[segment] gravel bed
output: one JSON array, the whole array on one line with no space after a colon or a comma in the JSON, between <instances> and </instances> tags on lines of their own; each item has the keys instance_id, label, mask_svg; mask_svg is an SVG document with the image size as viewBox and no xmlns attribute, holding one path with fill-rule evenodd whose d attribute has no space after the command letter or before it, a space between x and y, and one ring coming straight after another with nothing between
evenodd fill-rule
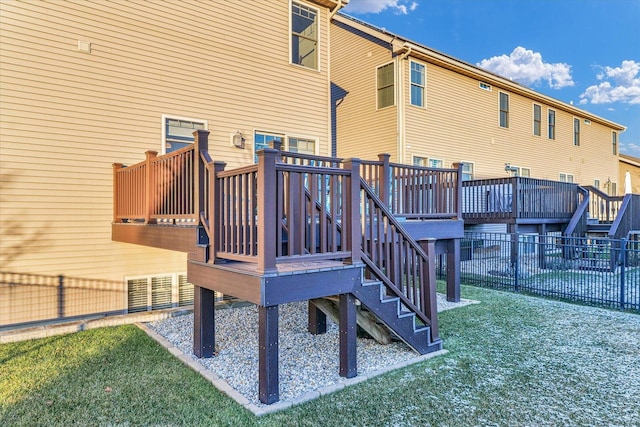
<instances>
[{"instance_id":1,"label":"gravel bed","mask_svg":"<svg viewBox=\"0 0 640 427\"><path fill-rule=\"evenodd\" d=\"M258 400L258 311L256 305L216 310L216 357L197 359L193 354L193 314L182 315L148 323L148 327L163 337L186 355L225 381L252 404L266 406ZM345 381L339 374L339 343L338 326L327 317L327 333L314 336L307 331L307 301L279 305L279 370L280 402L296 399L309 392ZM372 339L358 338L357 345L358 374L366 375L385 368L420 356L401 341L382 346ZM448 303L443 295L438 295L438 311L469 304L474 301L463 300L459 303Z\"/></svg>"}]
</instances>

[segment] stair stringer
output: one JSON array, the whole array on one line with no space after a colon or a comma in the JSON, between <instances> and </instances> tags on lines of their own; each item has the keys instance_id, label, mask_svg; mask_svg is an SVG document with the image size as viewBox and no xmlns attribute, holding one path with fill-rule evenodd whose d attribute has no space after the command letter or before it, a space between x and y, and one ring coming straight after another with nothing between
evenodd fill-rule
<instances>
[{"instance_id":1,"label":"stair stringer","mask_svg":"<svg viewBox=\"0 0 640 427\"><path fill-rule=\"evenodd\" d=\"M431 327L424 325L425 326L416 325L416 318L415 313L402 310L402 305L399 298L386 295L384 290L384 286L382 282L373 280L364 280L361 284L354 287L351 293L372 313L388 328L392 331L404 342L410 347L421 354L425 354L441 350L442 348L442 340L431 341Z\"/></svg>"}]
</instances>

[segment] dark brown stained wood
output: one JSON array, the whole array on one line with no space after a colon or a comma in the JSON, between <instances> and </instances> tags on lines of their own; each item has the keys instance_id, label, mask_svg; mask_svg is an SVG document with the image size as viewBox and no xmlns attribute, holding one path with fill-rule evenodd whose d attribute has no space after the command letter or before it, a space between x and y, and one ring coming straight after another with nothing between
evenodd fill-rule
<instances>
[{"instance_id":1,"label":"dark brown stained wood","mask_svg":"<svg viewBox=\"0 0 640 427\"><path fill-rule=\"evenodd\" d=\"M131 223L112 223L112 240L118 242L135 244L162 249L188 253L193 252L201 252L201 249L196 247L197 239L197 226L191 226L150 225L142 225Z\"/></svg>"},{"instance_id":2,"label":"dark brown stained wood","mask_svg":"<svg viewBox=\"0 0 640 427\"><path fill-rule=\"evenodd\" d=\"M312 334L317 335L326 333L327 328L326 321L326 315L311 299L308 303L308 331Z\"/></svg>"},{"instance_id":3,"label":"dark brown stained wood","mask_svg":"<svg viewBox=\"0 0 640 427\"><path fill-rule=\"evenodd\" d=\"M262 299L261 290L261 279L259 275L236 271L215 265L200 262L190 261L187 265L187 274L189 282L202 287L213 290L259 305Z\"/></svg>"},{"instance_id":4,"label":"dark brown stained wood","mask_svg":"<svg viewBox=\"0 0 640 427\"><path fill-rule=\"evenodd\" d=\"M453 302L460 302L460 263L461 259L460 254L460 239L452 239L447 241L447 300Z\"/></svg>"},{"instance_id":5,"label":"dark brown stained wood","mask_svg":"<svg viewBox=\"0 0 640 427\"><path fill-rule=\"evenodd\" d=\"M195 356L199 358L212 357L215 352L215 292L211 290L194 285L194 332L193 349Z\"/></svg>"},{"instance_id":6,"label":"dark brown stained wood","mask_svg":"<svg viewBox=\"0 0 640 427\"><path fill-rule=\"evenodd\" d=\"M278 359L279 355L278 328L278 306L273 306L267 307L261 306L258 308L259 314L259 397L260 401L266 404L270 404L279 400L279 372Z\"/></svg>"},{"instance_id":7,"label":"dark brown stained wood","mask_svg":"<svg viewBox=\"0 0 640 427\"><path fill-rule=\"evenodd\" d=\"M339 373L341 377L351 378L357 376L357 361L356 357L357 343L357 331L356 314L355 297L351 294L340 294L340 313L339 336L340 358L340 368Z\"/></svg>"}]
</instances>

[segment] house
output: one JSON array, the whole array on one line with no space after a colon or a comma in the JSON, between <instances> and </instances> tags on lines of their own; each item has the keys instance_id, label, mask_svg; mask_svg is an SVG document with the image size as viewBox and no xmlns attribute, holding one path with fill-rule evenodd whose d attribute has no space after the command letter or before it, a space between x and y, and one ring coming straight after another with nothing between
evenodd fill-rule
<instances>
[{"instance_id":1,"label":"house","mask_svg":"<svg viewBox=\"0 0 640 427\"><path fill-rule=\"evenodd\" d=\"M603 188L614 196L618 177L618 135L625 127L545 95L468 63L402 37L340 13L332 19L331 38L331 76L335 113L334 148L338 156L349 157L365 151L390 153L395 162L446 168L457 162L464 162L464 176L466 180L518 176L577 183Z\"/></svg>"},{"instance_id":2,"label":"house","mask_svg":"<svg viewBox=\"0 0 640 427\"><path fill-rule=\"evenodd\" d=\"M624 194L625 190L625 176L627 171L629 172L631 179L631 189L633 194L640 194L640 158L620 153L619 156L620 165L619 170L618 181L620 185L618 189L619 194Z\"/></svg>"},{"instance_id":3,"label":"house","mask_svg":"<svg viewBox=\"0 0 640 427\"><path fill-rule=\"evenodd\" d=\"M187 258L181 253L112 241L113 189L113 163L134 164L144 160L146 150L162 155L192 143L195 129L209 130L212 152L230 167L254 163L255 151L278 139L290 151L324 155L330 154L329 91L329 20L343 2L339 0L284 0L253 2L166 2L150 5L134 2L1 2L0 62L1 94L0 193L2 214L0 220L0 271L27 275L54 275L100 282L101 298L88 297L77 307L65 307L65 317L85 312L126 312L188 303L191 297L186 282ZM0 326L58 316L59 304L34 304L32 294L21 307L0 307ZM17 292L8 284L24 280L11 275L1 292Z\"/></svg>"}]
</instances>

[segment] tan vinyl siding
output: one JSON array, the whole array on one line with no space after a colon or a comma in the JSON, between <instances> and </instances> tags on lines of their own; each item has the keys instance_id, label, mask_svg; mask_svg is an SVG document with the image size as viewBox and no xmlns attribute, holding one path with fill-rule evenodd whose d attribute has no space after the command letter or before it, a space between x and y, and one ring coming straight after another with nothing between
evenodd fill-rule
<instances>
[{"instance_id":1,"label":"tan vinyl siding","mask_svg":"<svg viewBox=\"0 0 640 427\"><path fill-rule=\"evenodd\" d=\"M531 99L493 86L491 92L480 89L478 80L461 75L433 64L427 64L427 110L411 106L408 100L409 86L405 85L406 106L405 121L406 140L409 147L405 162L409 162L412 156L433 157L445 160L445 167L462 160L475 162L474 178L507 176L504 170L505 162L530 169L532 177L558 180L560 172L572 173L578 183L590 184L595 179L605 180L616 170L617 158L611 151L611 129L600 124L585 125L581 117L581 143L579 147L573 145L573 115L556 108L556 140L547 139L548 111L549 106L539 103L542 108L541 136L533 136L533 108ZM509 129L499 127L499 95L501 91L509 94ZM408 65L405 70L408 79Z\"/></svg>"},{"instance_id":2,"label":"tan vinyl siding","mask_svg":"<svg viewBox=\"0 0 640 427\"><path fill-rule=\"evenodd\" d=\"M254 128L318 138L321 155L329 152L328 93L328 10L318 6L319 44L319 71L289 64L289 0L245 2L200 2L192 1L147 3L139 2L0 2L2 104L0 158L0 193L2 209L0 228L1 270L43 274L60 274L122 281L123 277L186 270L186 254L111 242L112 196L112 163L132 164L143 160L145 150L162 151L162 115L207 120L212 158L226 161L229 168L253 162L252 135ZM239 130L247 139L246 150L230 147L230 135ZM78 41L91 43L91 53L79 52Z\"/></svg>"},{"instance_id":3,"label":"tan vinyl siding","mask_svg":"<svg viewBox=\"0 0 640 427\"><path fill-rule=\"evenodd\" d=\"M353 35L334 24L331 29L331 65L331 80L333 84L346 90L347 94L337 107L337 156L342 157L356 157L369 160L377 159L377 154L384 153L392 154L392 158L395 162L397 138L396 130L397 116L397 106L392 106L377 110L376 74L378 67L391 61L388 49Z\"/></svg>"}]
</instances>

